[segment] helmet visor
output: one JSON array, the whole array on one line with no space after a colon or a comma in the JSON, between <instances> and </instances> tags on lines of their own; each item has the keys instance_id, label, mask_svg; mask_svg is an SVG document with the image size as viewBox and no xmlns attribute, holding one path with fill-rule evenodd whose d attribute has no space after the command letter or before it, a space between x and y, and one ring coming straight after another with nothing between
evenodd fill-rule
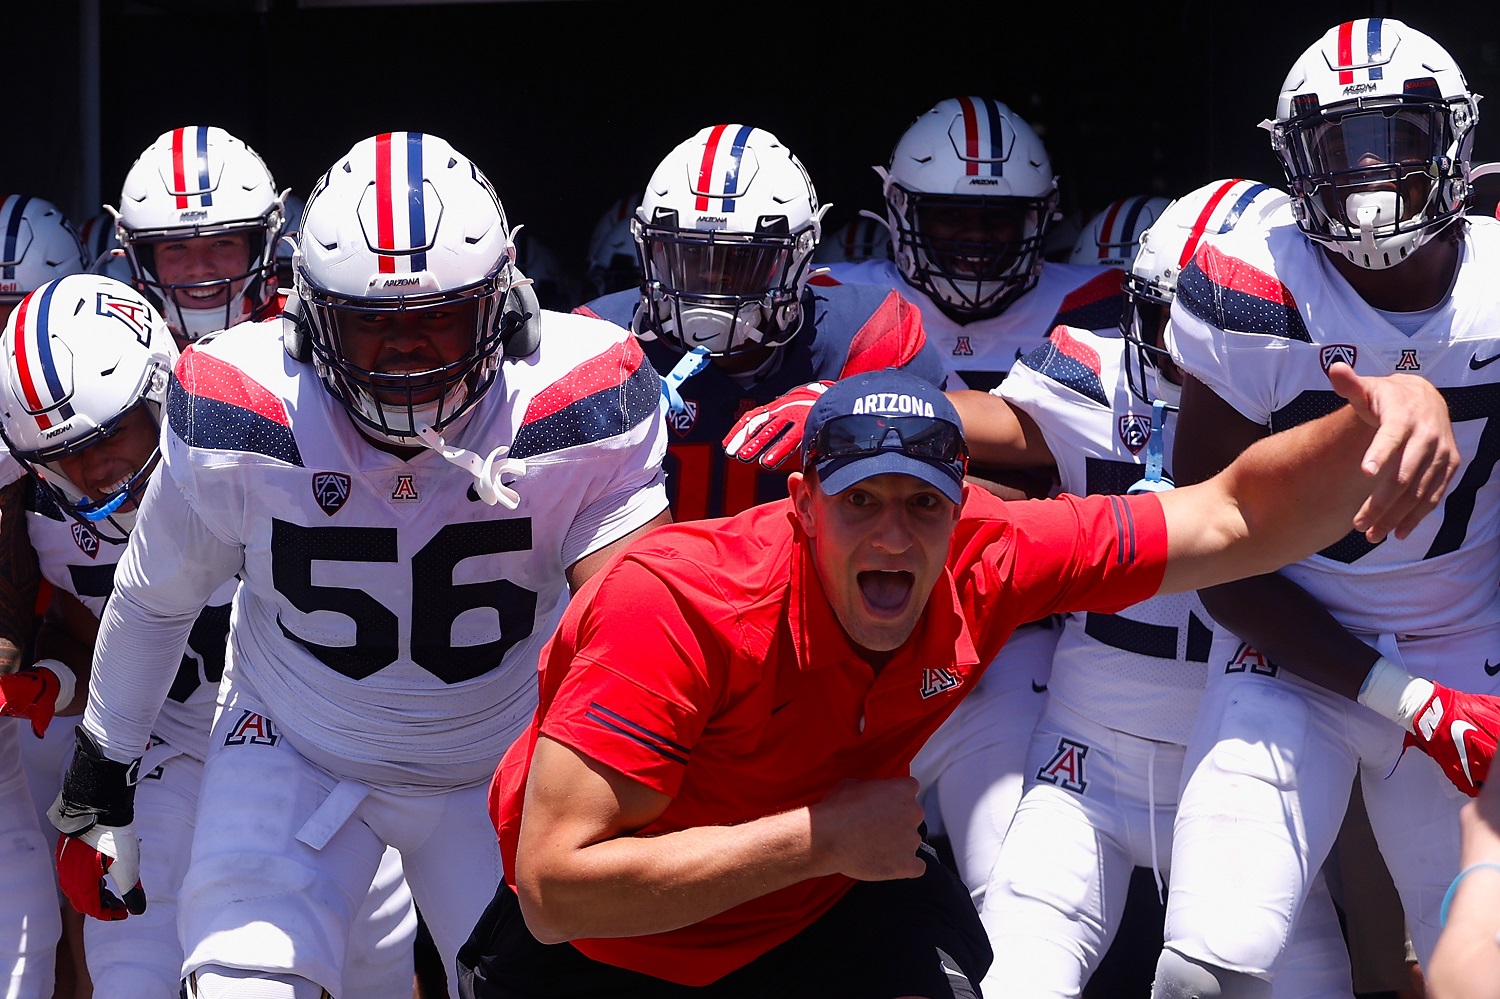
<instances>
[{"instance_id":1,"label":"helmet visor","mask_svg":"<svg viewBox=\"0 0 1500 999\"><path fill-rule=\"evenodd\" d=\"M1328 217L1351 229L1362 227L1360 209L1373 205L1380 210L1377 225L1385 229L1421 217L1434 191L1435 165L1444 157L1448 142L1445 106L1438 103L1404 103L1317 116L1289 124L1288 133L1290 152L1302 175L1303 193L1314 198Z\"/></svg>"},{"instance_id":2,"label":"helmet visor","mask_svg":"<svg viewBox=\"0 0 1500 999\"><path fill-rule=\"evenodd\" d=\"M642 235L647 253L648 279L658 283L663 291L685 297L706 300L743 301L760 300L784 287L795 244L791 238L687 232L646 225Z\"/></svg>"}]
</instances>

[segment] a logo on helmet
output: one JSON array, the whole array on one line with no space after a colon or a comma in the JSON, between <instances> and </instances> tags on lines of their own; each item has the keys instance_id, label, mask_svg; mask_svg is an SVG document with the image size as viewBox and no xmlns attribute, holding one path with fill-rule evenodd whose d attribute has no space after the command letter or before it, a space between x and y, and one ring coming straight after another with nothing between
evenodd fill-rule
<instances>
[{"instance_id":1,"label":"a logo on helmet","mask_svg":"<svg viewBox=\"0 0 1500 999\"><path fill-rule=\"evenodd\" d=\"M98 315L115 318L128 328L143 347L150 347L150 327L147 321L148 315L147 307L143 302L118 297L106 292L97 292L96 311Z\"/></svg>"},{"instance_id":2,"label":"a logo on helmet","mask_svg":"<svg viewBox=\"0 0 1500 999\"><path fill-rule=\"evenodd\" d=\"M91 559L96 558L99 550L100 541L98 536L93 531L83 524L75 522L70 525L73 539L80 550Z\"/></svg>"},{"instance_id":3,"label":"a logo on helmet","mask_svg":"<svg viewBox=\"0 0 1500 999\"><path fill-rule=\"evenodd\" d=\"M1152 418L1136 414L1130 414L1119 417L1118 428L1120 438L1125 447L1133 454L1138 454L1146 445L1149 439L1152 427Z\"/></svg>"},{"instance_id":4,"label":"a logo on helmet","mask_svg":"<svg viewBox=\"0 0 1500 999\"><path fill-rule=\"evenodd\" d=\"M1332 344L1320 348L1320 363L1325 373L1333 363L1340 362L1348 364L1351 368L1355 367L1357 356L1357 349L1354 345L1346 344Z\"/></svg>"},{"instance_id":5,"label":"a logo on helmet","mask_svg":"<svg viewBox=\"0 0 1500 999\"><path fill-rule=\"evenodd\" d=\"M314 497L320 507L327 515L332 516L343 506L349 496L351 481L350 476L342 473L330 472L323 472L314 474L311 485Z\"/></svg>"}]
</instances>

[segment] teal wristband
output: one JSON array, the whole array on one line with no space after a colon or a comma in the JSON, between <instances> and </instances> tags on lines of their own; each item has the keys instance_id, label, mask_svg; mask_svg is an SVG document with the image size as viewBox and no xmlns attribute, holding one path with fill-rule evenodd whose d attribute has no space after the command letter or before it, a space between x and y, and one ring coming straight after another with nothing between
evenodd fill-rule
<instances>
[{"instance_id":1,"label":"teal wristband","mask_svg":"<svg viewBox=\"0 0 1500 999\"><path fill-rule=\"evenodd\" d=\"M1450 906L1460 884L1469 874L1477 870L1487 868L1500 870L1500 863L1494 862L1480 862L1466 867L1454 878L1443 899L1440 910L1439 921L1440 928L1446 925Z\"/></svg>"}]
</instances>

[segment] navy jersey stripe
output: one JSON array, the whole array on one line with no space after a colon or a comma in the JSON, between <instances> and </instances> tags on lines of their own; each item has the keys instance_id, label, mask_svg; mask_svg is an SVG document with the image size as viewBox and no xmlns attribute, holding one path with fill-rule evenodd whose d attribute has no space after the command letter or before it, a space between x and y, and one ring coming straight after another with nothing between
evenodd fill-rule
<instances>
[{"instance_id":1,"label":"navy jersey stripe","mask_svg":"<svg viewBox=\"0 0 1500 999\"><path fill-rule=\"evenodd\" d=\"M1293 305L1259 296L1236 288L1215 282L1199 265L1196 257L1181 274L1176 299L1190 314L1216 329L1273 336L1308 343L1312 340L1298 309Z\"/></svg>"},{"instance_id":2,"label":"navy jersey stripe","mask_svg":"<svg viewBox=\"0 0 1500 999\"><path fill-rule=\"evenodd\" d=\"M304 464L294 436L290 428L252 411L220 400L194 395L184 388L174 374L167 404L168 424L174 433L190 447L219 450L231 450L261 454L297 467Z\"/></svg>"},{"instance_id":3,"label":"navy jersey stripe","mask_svg":"<svg viewBox=\"0 0 1500 999\"><path fill-rule=\"evenodd\" d=\"M655 416L662 394L661 381L650 363L643 361L622 384L603 389L569 404L562 409L541 419L522 424L509 456L520 459L599 441L624 433L644 420Z\"/></svg>"},{"instance_id":4,"label":"navy jersey stripe","mask_svg":"<svg viewBox=\"0 0 1500 999\"><path fill-rule=\"evenodd\" d=\"M1050 340L1023 357L1020 363L1053 380L1104 406L1110 406L1100 375L1078 360L1062 352L1055 343Z\"/></svg>"}]
</instances>

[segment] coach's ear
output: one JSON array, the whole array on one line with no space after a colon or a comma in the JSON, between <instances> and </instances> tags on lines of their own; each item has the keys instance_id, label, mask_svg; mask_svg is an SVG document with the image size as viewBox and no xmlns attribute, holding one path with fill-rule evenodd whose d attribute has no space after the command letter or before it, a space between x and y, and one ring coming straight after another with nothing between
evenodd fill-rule
<instances>
[{"instance_id":1,"label":"coach's ear","mask_svg":"<svg viewBox=\"0 0 1500 999\"><path fill-rule=\"evenodd\" d=\"M790 473L787 477L788 494L792 504L793 516L804 534L810 537L816 535L812 500L816 485L816 473L810 474L798 471Z\"/></svg>"},{"instance_id":2,"label":"coach's ear","mask_svg":"<svg viewBox=\"0 0 1500 999\"><path fill-rule=\"evenodd\" d=\"M310 361L312 357L311 342L311 332L308 326L308 322L302 311L303 306L298 296L293 292L287 294L282 313L282 330L284 349L291 358L300 362Z\"/></svg>"}]
</instances>

